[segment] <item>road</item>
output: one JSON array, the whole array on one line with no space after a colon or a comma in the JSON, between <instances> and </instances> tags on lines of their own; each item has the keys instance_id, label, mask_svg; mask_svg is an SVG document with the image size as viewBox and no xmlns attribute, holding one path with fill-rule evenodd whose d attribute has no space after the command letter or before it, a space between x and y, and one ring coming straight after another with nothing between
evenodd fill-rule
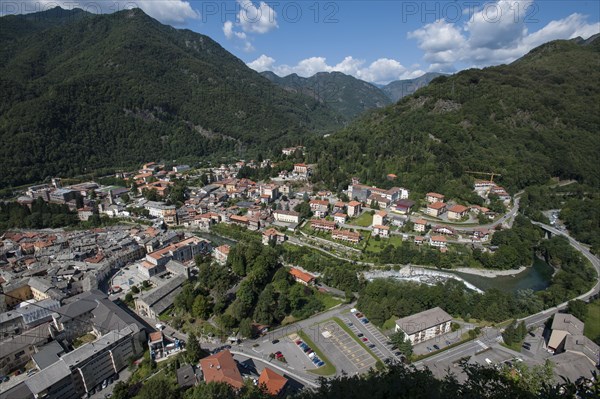
<instances>
[{"instance_id":1,"label":"road","mask_svg":"<svg viewBox=\"0 0 600 399\"><path fill-rule=\"evenodd\" d=\"M459 359L462 357L474 354L486 348L482 347L494 345L500 334L500 330L488 328L484 329L483 336L477 340L467 342L456 347L415 363L416 366L421 366L429 364L433 364L437 361L452 359ZM591 253L588 248L574 239L564 232L542 223L536 222L531 223L541 227L555 235L563 236L567 238L572 246L586 257L590 261L597 273L597 281L594 287L587 292L573 299L586 300L600 292L600 259ZM568 301L556 306L518 320L524 321L527 327L535 326L541 324L550 317L561 310L565 309L568 305Z\"/></svg>"}]
</instances>

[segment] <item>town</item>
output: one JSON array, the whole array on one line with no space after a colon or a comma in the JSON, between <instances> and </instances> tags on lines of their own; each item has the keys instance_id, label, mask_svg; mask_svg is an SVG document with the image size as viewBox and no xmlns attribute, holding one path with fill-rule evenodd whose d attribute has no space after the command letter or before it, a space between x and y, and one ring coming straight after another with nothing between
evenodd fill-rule
<instances>
[{"instance_id":1,"label":"town","mask_svg":"<svg viewBox=\"0 0 600 399\"><path fill-rule=\"evenodd\" d=\"M65 184L57 177L48 184L33 185L17 196L16 203L31 210L54 204L77 216L81 223L97 223L89 228L12 229L3 234L0 249L0 324L3 329L0 398L31 398L110 397L117 382L140 377L150 363L160 371L174 366L178 384L182 391L203 382L223 382L238 390L248 381L262 385L275 396L317 386L319 376L356 375L394 363L411 363L417 367L428 367L440 378L449 369L460 375L459 362L465 359L474 364L514 367L522 363L532 367L546 367L550 360L555 378L590 376L598 363L599 347L583 334L584 323L572 314L550 313L531 315L516 322L491 325L452 316L438 306L375 326L357 306L351 285L337 282L311 263L325 257L346 263L352 280L372 279L369 274L386 273L396 279L433 285L453 278L483 293L461 277L440 271L440 267L478 274L489 272L463 266L475 260L473 253L493 255L499 250L493 235L512 229L519 210L519 194L512 196L494 181L494 174L487 180L474 179L473 190L481 200L474 205L432 191L416 197L409 187L397 187L398 177L390 172L387 189L363 184L355 177L345 191L336 193L310 183L314 165L290 160L304 158L305 147L283 148L278 161L240 161L230 164L196 167L148 162L136 171L122 172L93 181ZM275 263L282 263L291 292L297 284L303 305L285 310L281 317L269 316L268 324L238 309L241 294L254 272L256 259L239 260L237 249L249 241L265 248L247 247L261 259L278 253ZM378 254L408 247L415 255L407 262L378 260ZM293 259L294 248L311 251L313 257ZM505 330L520 331L514 346ZM523 271L509 268L496 274L513 275ZM212 294L193 297L199 286ZM242 312L238 323L229 319L234 312ZM553 231L559 235L565 228L556 222ZM581 298L597 295L597 285ZM587 256L598 270L596 257ZM237 279L228 285L232 273Z\"/></svg>"}]
</instances>

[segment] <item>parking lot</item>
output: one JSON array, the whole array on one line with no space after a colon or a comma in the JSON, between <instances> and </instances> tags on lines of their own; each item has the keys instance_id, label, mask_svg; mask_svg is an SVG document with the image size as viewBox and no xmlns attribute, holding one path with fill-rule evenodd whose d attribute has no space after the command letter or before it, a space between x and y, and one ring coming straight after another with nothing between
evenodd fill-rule
<instances>
[{"instance_id":1,"label":"parking lot","mask_svg":"<svg viewBox=\"0 0 600 399\"><path fill-rule=\"evenodd\" d=\"M321 334L325 341L330 341L336 348L340 352L344 355L347 360L344 370L350 374L367 372L366 371L375 366L376 360L367 350L357 342L355 338L351 336L334 321L329 321L321 325Z\"/></svg>"},{"instance_id":2,"label":"parking lot","mask_svg":"<svg viewBox=\"0 0 600 399\"><path fill-rule=\"evenodd\" d=\"M272 353L281 352L287 363L291 369L302 370L308 370L315 369L316 367L302 350L293 341L294 333L293 335L282 337L276 340L264 339L257 347L253 348L254 352L267 356ZM279 360L272 360L275 362Z\"/></svg>"},{"instance_id":3,"label":"parking lot","mask_svg":"<svg viewBox=\"0 0 600 399\"><path fill-rule=\"evenodd\" d=\"M451 331L445 334L433 337L433 338L423 342L417 344L413 346L413 352L418 355L420 355L441 350L454 343L459 341L464 332L463 328L459 330L454 332Z\"/></svg>"},{"instance_id":4,"label":"parking lot","mask_svg":"<svg viewBox=\"0 0 600 399\"><path fill-rule=\"evenodd\" d=\"M393 345L388 344L389 340L376 326L369 322L365 323L361 321L362 317L357 317L358 312L354 312L341 317L341 320L350 327L350 328L356 335L361 334L368 338L369 341L375 345L375 347L371 349L375 355L384 361L388 359L397 361L401 361L401 357L396 350L391 349Z\"/></svg>"}]
</instances>

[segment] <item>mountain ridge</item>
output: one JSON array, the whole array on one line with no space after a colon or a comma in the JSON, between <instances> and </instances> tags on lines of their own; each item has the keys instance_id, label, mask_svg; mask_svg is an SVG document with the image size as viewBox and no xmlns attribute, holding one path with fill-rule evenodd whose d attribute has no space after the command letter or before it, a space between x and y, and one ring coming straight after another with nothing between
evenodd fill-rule
<instances>
[{"instance_id":1,"label":"mountain ridge","mask_svg":"<svg viewBox=\"0 0 600 399\"><path fill-rule=\"evenodd\" d=\"M329 72L319 72L307 78L299 76L295 73L282 77L271 71L260 72L267 79L291 92L304 94L330 107L342 115L348 120L352 120L368 110L380 108L392 103L379 88L372 84L343 73L337 71Z\"/></svg>"},{"instance_id":2,"label":"mountain ridge","mask_svg":"<svg viewBox=\"0 0 600 399\"><path fill-rule=\"evenodd\" d=\"M133 165L148 159L197 158L208 155L240 153L266 145L297 144L310 136L329 132L341 125L343 118L326 106L304 95L290 93L269 82L209 37L187 30L179 30L159 23L139 9L125 10L111 14L101 15L53 9L44 13L1 17L3 40L0 45L0 89L4 94L0 100L0 136L5 144L0 150L6 172L0 178L0 187L42 180L55 174L70 175L116 165ZM198 131L211 131L215 138L208 138Z\"/></svg>"}]
</instances>

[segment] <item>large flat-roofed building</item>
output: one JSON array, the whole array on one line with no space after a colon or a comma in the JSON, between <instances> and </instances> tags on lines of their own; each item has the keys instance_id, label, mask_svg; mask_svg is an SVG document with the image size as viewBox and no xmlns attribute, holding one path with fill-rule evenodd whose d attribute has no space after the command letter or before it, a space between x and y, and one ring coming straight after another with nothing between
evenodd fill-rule
<instances>
[{"instance_id":1,"label":"large flat-roofed building","mask_svg":"<svg viewBox=\"0 0 600 399\"><path fill-rule=\"evenodd\" d=\"M397 320L396 321L395 332L402 331L407 336L404 338L409 340L414 344L431 339L435 337L446 333L450 331L452 318L451 316L439 307L437 307Z\"/></svg>"},{"instance_id":2,"label":"large flat-roofed building","mask_svg":"<svg viewBox=\"0 0 600 399\"><path fill-rule=\"evenodd\" d=\"M183 283L187 280L187 277L183 275L178 275L173 277L166 283L152 290L142 294L137 298L135 300L135 307L138 314L144 317L149 317L155 319L161 314L173 305L174 300L178 293L181 291Z\"/></svg>"},{"instance_id":3,"label":"large flat-roofed building","mask_svg":"<svg viewBox=\"0 0 600 399\"><path fill-rule=\"evenodd\" d=\"M12 390L10 396L6 396L7 399L41 398L48 399L77 399L86 396L103 384L104 381L114 376L128 365L131 358L139 356L143 351L143 346L135 337L138 331L138 326L133 324L120 330L111 331L95 340L59 357L57 361L49 365L37 373L29 377Z\"/></svg>"},{"instance_id":4,"label":"large flat-roofed building","mask_svg":"<svg viewBox=\"0 0 600 399\"><path fill-rule=\"evenodd\" d=\"M209 241L196 237L191 237L176 243L171 244L164 248L158 250L146 255L146 262L159 266L164 266L171 260L175 260L179 262L186 262L192 260L197 255L201 253L209 253L211 249Z\"/></svg>"}]
</instances>

